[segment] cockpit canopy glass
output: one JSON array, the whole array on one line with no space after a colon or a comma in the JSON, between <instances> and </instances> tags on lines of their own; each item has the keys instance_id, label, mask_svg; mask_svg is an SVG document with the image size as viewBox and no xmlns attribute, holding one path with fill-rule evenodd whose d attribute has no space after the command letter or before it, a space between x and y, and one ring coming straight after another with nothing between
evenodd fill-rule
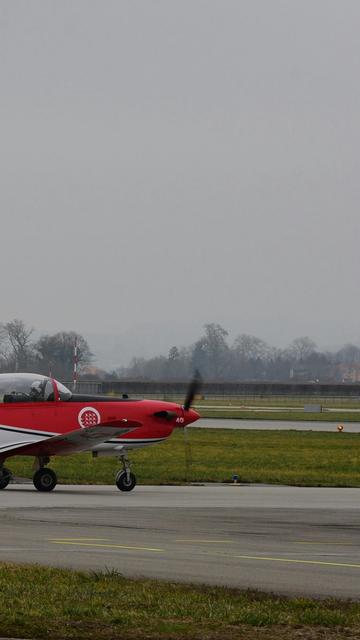
<instances>
[{"instance_id":1,"label":"cockpit canopy glass","mask_svg":"<svg viewBox=\"0 0 360 640\"><path fill-rule=\"evenodd\" d=\"M13 373L11 374L0 374L0 402L8 403L15 402L39 402L52 401L55 399L53 382L51 378L38 374ZM72 395L71 391L59 382L55 381L58 391L60 400L69 400Z\"/></svg>"},{"instance_id":2,"label":"cockpit canopy glass","mask_svg":"<svg viewBox=\"0 0 360 640\"><path fill-rule=\"evenodd\" d=\"M64 385L61 383L57 381L55 381L57 386L58 391L60 400L65 401L69 400L72 396L72 392Z\"/></svg>"}]
</instances>

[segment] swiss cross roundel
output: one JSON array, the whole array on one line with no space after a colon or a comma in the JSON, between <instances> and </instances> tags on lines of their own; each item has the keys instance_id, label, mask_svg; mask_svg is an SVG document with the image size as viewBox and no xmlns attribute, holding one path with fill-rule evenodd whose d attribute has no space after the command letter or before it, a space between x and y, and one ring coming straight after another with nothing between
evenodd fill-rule
<instances>
[{"instance_id":1,"label":"swiss cross roundel","mask_svg":"<svg viewBox=\"0 0 360 640\"><path fill-rule=\"evenodd\" d=\"M87 427L94 426L100 423L100 414L95 408L91 407L85 407L79 412L78 419L79 425L83 428Z\"/></svg>"}]
</instances>

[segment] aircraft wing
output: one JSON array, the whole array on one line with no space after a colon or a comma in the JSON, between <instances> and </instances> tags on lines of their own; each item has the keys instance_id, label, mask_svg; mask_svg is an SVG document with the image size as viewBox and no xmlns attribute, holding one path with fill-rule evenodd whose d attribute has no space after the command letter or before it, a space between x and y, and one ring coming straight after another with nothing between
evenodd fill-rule
<instances>
[{"instance_id":1,"label":"aircraft wing","mask_svg":"<svg viewBox=\"0 0 360 640\"><path fill-rule=\"evenodd\" d=\"M102 423L98 425L86 427L74 430L65 434L58 435L47 438L38 442L28 443L23 445L19 444L6 450L7 454L14 452L17 455L52 456L57 455L66 455L83 451L90 450L96 445L104 442L109 439L128 432L138 427L142 426L142 423L128 420L120 420L107 423Z\"/></svg>"}]
</instances>

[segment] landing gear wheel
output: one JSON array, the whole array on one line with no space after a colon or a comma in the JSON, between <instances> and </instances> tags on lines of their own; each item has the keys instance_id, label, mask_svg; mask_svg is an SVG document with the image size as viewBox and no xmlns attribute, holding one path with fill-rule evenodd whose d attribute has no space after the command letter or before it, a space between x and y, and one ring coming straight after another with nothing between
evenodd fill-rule
<instances>
[{"instance_id":1,"label":"landing gear wheel","mask_svg":"<svg viewBox=\"0 0 360 640\"><path fill-rule=\"evenodd\" d=\"M129 475L129 479L127 478L127 474L125 471L121 471L117 474L116 479L116 485L119 490L128 492L133 490L136 485L136 476L131 471Z\"/></svg>"},{"instance_id":2,"label":"landing gear wheel","mask_svg":"<svg viewBox=\"0 0 360 640\"><path fill-rule=\"evenodd\" d=\"M11 473L8 468L3 467L0 471L0 490L1 490L5 489L8 485L11 479Z\"/></svg>"},{"instance_id":3,"label":"landing gear wheel","mask_svg":"<svg viewBox=\"0 0 360 640\"><path fill-rule=\"evenodd\" d=\"M33 476L33 483L35 487L38 491L44 492L48 492L52 491L55 487L57 483L57 477L54 471L50 468L42 467L35 472Z\"/></svg>"}]
</instances>

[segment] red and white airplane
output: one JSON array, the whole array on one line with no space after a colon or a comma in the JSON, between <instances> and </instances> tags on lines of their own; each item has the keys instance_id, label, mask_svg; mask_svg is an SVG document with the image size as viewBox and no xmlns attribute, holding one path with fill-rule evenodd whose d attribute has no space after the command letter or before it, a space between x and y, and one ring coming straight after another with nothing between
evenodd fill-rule
<instances>
[{"instance_id":1,"label":"red and white airplane","mask_svg":"<svg viewBox=\"0 0 360 640\"><path fill-rule=\"evenodd\" d=\"M156 400L133 400L126 397L120 398L74 394L55 379L38 374L16 373L12 374L0 374L0 489L5 489L11 479L11 472L3 465L6 459L15 455L26 455L35 457L33 483L38 491L52 491L58 482L54 471L46 466L54 455L67 455L91 449L94 455L115 455L123 464L116 477L116 486L123 491L130 491L136 486L136 477L132 472L127 454L128 450L160 442L170 436L176 426L185 427L198 419L200 415L190 407L200 380L195 378L190 385L184 405Z\"/></svg>"}]
</instances>

